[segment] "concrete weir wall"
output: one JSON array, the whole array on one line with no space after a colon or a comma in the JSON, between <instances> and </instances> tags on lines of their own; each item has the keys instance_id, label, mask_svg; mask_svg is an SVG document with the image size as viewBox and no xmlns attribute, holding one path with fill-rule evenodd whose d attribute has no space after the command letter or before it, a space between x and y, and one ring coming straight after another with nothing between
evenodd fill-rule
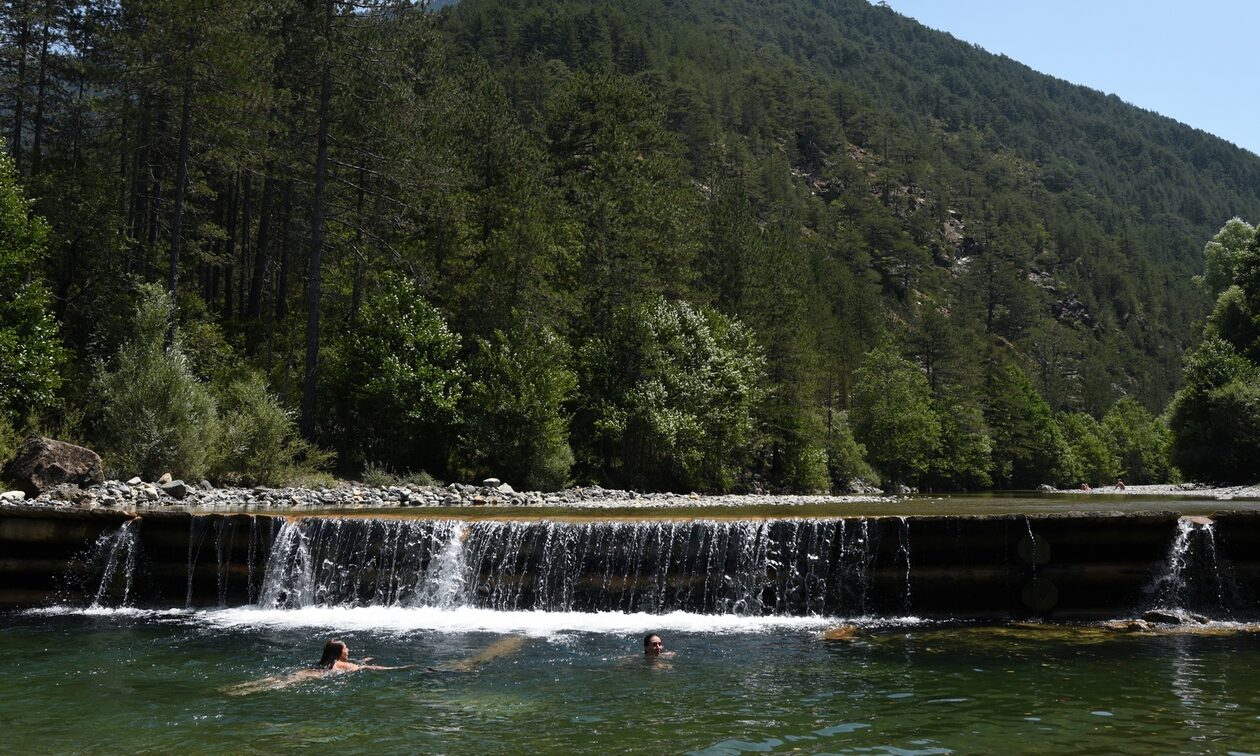
<instances>
[{"instance_id":1,"label":"concrete weir wall","mask_svg":"<svg viewBox=\"0 0 1260 756\"><path fill-rule=\"evenodd\" d=\"M468 601L486 600L512 585L512 603L490 608L535 608L553 600L556 541L568 537L575 543L643 541L630 558L613 563L605 546L564 562L571 575L563 591L568 608L641 610L644 595L697 611L716 611L711 604L690 606L694 594L720 571L753 588L752 611L982 619L1099 619L1131 616L1154 606L1182 608L1217 617L1253 619L1260 615L1260 512L1226 512L1207 518L1182 518L1173 513L890 517L817 520L768 520L734 527L711 521L587 521L567 524L521 519L512 534L504 534L503 523L470 522L453 537L514 554L480 555L472 568L482 589L468 594ZM55 601L86 603L102 597L153 606L237 605L258 601L270 553L287 518L264 515L147 513L139 521L122 512L0 508L0 605L36 605ZM346 561L341 576L354 569L354 586L383 582L384 561L371 556L400 545L396 520L304 518L313 540L336 537L346 544L325 553ZM411 554L410 575L426 572L438 558L435 546ZM416 542L428 542L451 521L415 519L406 527L429 528ZM372 602L371 593L349 593L336 600ZM714 558L717 531L729 534L722 542L722 555ZM860 581L861 604L852 603L856 588L843 582ZM667 526L671 535L666 544L659 534ZM755 550L761 560L744 558Z\"/></svg>"}]
</instances>

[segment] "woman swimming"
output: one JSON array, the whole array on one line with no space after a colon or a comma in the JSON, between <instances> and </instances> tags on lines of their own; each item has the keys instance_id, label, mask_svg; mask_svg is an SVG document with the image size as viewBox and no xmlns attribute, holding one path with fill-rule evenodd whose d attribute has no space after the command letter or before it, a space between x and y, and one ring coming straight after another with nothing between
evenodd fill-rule
<instances>
[{"instance_id":1,"label":"woman swimming","mask_svg":"<svg viewBox=\"0 0 1260 756\"><path fill-rule=\"evenodd\" d=\"M406 666L386 666L367 664L373 659L365 658L356 663L349 660L349 649L346 643L338 639L330 639L325 643L321 657L316 666L298 670L287 675L273 676L232 686L223 690L231 695L245 695L266 690L273 690L287 687L306 680L324 677L333 673L344 673L362 670L383 670L406 669Z\"/></svg>"}]
</instances>

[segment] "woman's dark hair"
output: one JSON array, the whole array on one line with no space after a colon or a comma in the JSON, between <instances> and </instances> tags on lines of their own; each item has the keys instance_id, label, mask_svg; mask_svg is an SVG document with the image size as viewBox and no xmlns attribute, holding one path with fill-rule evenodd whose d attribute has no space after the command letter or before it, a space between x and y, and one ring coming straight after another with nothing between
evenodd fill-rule
<instances>
[{"instance_id":1,"label":"woman's dark hair","mask_svg":"<svg viewBox=\"0 0 1260 756\"><path fill-rule=\"evenodd\" d=\"M652 638L660 638L659 634L655 633L650 633L644 637L643 645L646 650Z\"/></svg>"},{"instance_id":2,"label":"woman's dark hair","mask_svg":"<svg viewBox=\"0 0 1260 756\"><path fill-rule=\"evenodd\" d=\"M346 648L346 644L340 640L334 639L326 642L321 658L318 664L320 668L332 669L341 656L342 652Z\"/></svg>"}]
</instances>

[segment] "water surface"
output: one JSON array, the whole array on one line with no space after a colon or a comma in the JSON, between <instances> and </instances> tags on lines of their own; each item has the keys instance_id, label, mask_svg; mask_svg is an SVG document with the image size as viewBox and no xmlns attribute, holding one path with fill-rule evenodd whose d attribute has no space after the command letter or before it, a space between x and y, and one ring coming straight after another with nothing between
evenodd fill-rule
<instances>
[{"instance_id":1,"label":"water surface","mask_svg":"<svg viewBox=\"0 0 1260 756\"><path fill-rule=\"evenodd\" d=\"M706 615L603 615L417 610L366 607L357 609L273 612L247 608L211 611L67 610L0 614L0 637L11 662L0 669L0 702L7 752L210 752L339 751L609 753L1042 753L1047 752L1218 753L1260 751L1260 637L1253 635L1127 635L1090 628L978 628L886 623L855 643L822 641L822 618L726 620L720 625ZM242 696L228 694L232 686L290 672L314 657L331 634L384 664L414 664L412 669L339 675ZM648 629L660 631L677 658L648 664L636 654ZM513 633L522 638L519 648L466 671L448 671Z\"/></svg>"}]
</instances>

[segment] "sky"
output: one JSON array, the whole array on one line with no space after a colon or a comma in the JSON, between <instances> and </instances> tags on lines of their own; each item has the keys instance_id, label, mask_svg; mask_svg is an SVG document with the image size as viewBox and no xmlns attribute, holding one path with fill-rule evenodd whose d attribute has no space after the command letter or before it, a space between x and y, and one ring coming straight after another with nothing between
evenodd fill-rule
<instances>
[{"instance_id":1,"label":"sky","mask_svg":"<svg viewBox=\"0 0 1260 756\"><path fill-rule=\"evenodd\" d=\"M1123 100L1211 133L1260 155L1260 0L966 0L886 0L895 11L993 53L1003 54L1043 73L1119 96Z\"/></svg>"}]
</instances>

